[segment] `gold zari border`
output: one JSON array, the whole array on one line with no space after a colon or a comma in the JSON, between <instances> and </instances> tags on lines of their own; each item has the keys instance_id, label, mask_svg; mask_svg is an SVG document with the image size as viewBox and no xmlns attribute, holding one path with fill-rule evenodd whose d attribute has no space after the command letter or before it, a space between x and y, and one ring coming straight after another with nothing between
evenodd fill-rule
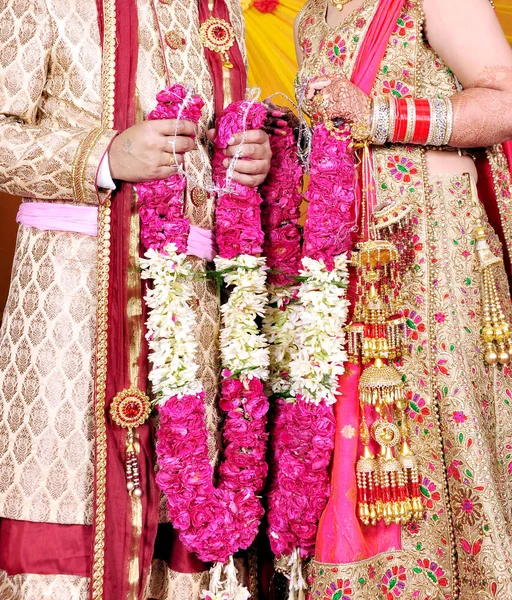
<instances>
[{"instance_id":1,"label":"gold zari border","mask_svg":"<svg viewBox=\"0 0 512 600\"><path fill-rule=\"evenodd\" d=\"M104 575L105 538L106 488L107 454L106 414L105 416L108 343L107 331L110 254L110 226L111 204L108 197L103 204L99 206L98 229L98 289L96 367L95 412L95 478L96 489L94 523L95 523L91 580L92 600L103 600ZM102 129L112 130L114 126L114 117L116 50L116 0L103 0L104 39L103 43L102 92L103 111L102 116Z\"/></svg>"},{"instance_id":2,"label":"gold zari border","mask_svg":"<svg viewBox=\"0 0 512 600\"><path fill-rule=\"evenodd\" d=\"M97 294L98 298L97 319L96 373L95 424L95 462L96 484L95 513L94 517L95 529L91 583L92 595L93 600L100 600L103 596L104 558L105 550L105 518L106 496L107 442L106 420L105 416L108 339L108 302L109 282L111 202L108 198L99 208L98 231L98 285Z\"/></svg>"},{"instance_id":3,"label":"gold zari border","mask_svg":"<svg viewBox=\"0 0 512 600\"><path fill-rule=\"evenodd\" d=\"M74 158L72 169L72 177L73 193L75 201L81 203L87 203L86 176L86 172L89 158L96 144L105 131L103 128L95 128L88 133L82 140L79 145Z\"/></svg>"}]
</instances>

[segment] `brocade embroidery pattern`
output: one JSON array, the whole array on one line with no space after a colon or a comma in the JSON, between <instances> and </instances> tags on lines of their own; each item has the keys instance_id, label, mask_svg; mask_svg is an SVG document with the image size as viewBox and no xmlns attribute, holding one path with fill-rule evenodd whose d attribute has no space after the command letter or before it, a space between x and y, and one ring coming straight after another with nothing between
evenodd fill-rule
<instances>
[{"instance_id":1,"label":"brocade embroidery pattern","mask_svg":"<svg viewBox=\"0 0 512 600\"><path fill-rule=\"evenodd\" d=\"M101 60L96 6L94 2L47 0L17 0L3 3L0 9L0 62L4 75L0 82L0 105L5 116L0 116L0 160L3 166L2 183L4 191L25 197L52 199L73 199L72 173L71 166L80 141L99 124L101 101L100 82ZM98 144L90 160L92 167L88 169L88 202L98 203L94 186L97 165L110 136L105 136Z\"/></svg>"},{"instance_id":2,"label":"brocade embroidery pattern","mask_svg":"<svg viewBox=\"0 0 512 600\"><path fill-rule=\"evenodd\" d=\"M93 393L93 358L95 334L96 284L96 238L64 232L43 232L35 229L20 227L10 292L0 335L0 516L12 519L67 524L90 524L92 515L93 435L92 411Z\"/></svg>"},{"instance_id":3,"label":"brocade embroidery pattern","mask_svg":"<svg viewBox=\"0 0 512 600\"><path fill-rule=\"evenodd\" d=\"M510 217L512 206L512 178L508 166L508 162L502 146L498 146L487 151L487 156L490 163L496 197L506 244L508 250L509 256L512 256L512 218Z\"/></svg>"},{"instance_id":4,"label":"brocade embroidery pattern","mask_svg":"<svg viewBox=\"0 0 512 600\"><path fill-rule=\"evenodd\" d=\"M25 575L18 575L8 578L17 591L17 594L12 600L89 600L89 578L65 575L45 575L27 574Z\"/></svg>"},{"instance_id":5,"label":"brocade embroidery pattern","mask_svg":"<svg viewBox=\"0 0 512 600\"><path fill-rule=\"evenodd\" d=\"M207 571L193 574L181 573L171 570L167 564L160 560L153 560L152 564L150 577L145 594L147 600L199 600L201 597L201 592L207 587L209 579L209 572Z\"/></svg>"},{"instance_id":6,"label":"brocade embroidery pattern","mask_svg":"<svg viewBox=\"0 0 512 600\"><path fill-rule=\"evenodd\" d=\"M361 43L371 22L377 4L376 0L367 0L361 8L347 18L340 26L332 28L325 22L325 16L327 5L326 0L308 0L299 14L299 42L304 54L303 63L298 75L299 80L314 75L327 74L341 72L349 78L353 70Z\"/></svg>"}]
</instances>

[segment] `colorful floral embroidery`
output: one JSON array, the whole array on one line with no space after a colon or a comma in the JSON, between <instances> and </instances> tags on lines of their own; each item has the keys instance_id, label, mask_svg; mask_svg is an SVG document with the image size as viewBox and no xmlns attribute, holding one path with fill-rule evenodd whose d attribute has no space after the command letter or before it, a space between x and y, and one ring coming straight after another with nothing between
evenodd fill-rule
<instances>
[{"instance_id":1,"label":"colorful floral embroidery","mask_svg":"<svg viewBox=\"0 0 512 600\"><path fill-rule=\"evenodd\" d=\"M366 24L367 20L363 17L359 17L355 22L355 26L360 29L364 28Z\"/></svg>"},{"instance_id":2,"label":"colorful floral embroidery","mask_svg":"<svg viewBox=\"0 0 512 600\"><path fill-rule=\"evenodd\" d=\"M483 506L478 500L478 498L471 488L462 488L458 487L452 494L453 507L455 519L462 525L466 524L472 527L483 518Z\"/></svg>"},{"instance_id":3,"label":"colorful floral embroidery","mask_svg":"<svg viewBox=\"0 0 512 600\"><path fill-rule=\"evenodd\" d=\"M402 98L410 96L410 91L406 84L401 81L395 80L383 81L383 90L382 90L384 94L390 94L398 98Z\"/></svg>"},{"instance_id":4,"label":"colorful floral embroidery","mask_svg":"<svg viewBox=\"0 0 512 600\"><path fill-rule=\"evenodd\" d=\"M301 48L304 55L309 55L312 51L312 43L310 39L305 39L302 41Z\"/></svg>"},{"instance_id":5,"label":"colorful floral embroidery","mask_svg":"<svg viewBox=\"0 0 512 600\"><path fill-rule=\"evenodd\" d=\"M431 511L434 507L436 502L440 500L441 498L440 494L437 490L436 484L426 477L424 477L422 482L420 485L420 490L424 498L424 503L426 507Z\"/></svg>"},{"instance_id":6,"label":"colorful floral embroidery","mask_svg":"<svg viewBox=\"0 0 512 600\"><path fill-rule=\"evenodd\" d=\"M334 39L329 41L327 45L327 54L331 63L337 67L341 67L343 64L346 58L347 49L345 40L338 34Z\"/></svg>"},{"instance_id":7,"label":"colorful floral embroidery","mask_svg":"<svg viewBox=\"0 0 512 600\"><path fill-rule=\"evenodd\" d=\"M397 22L397 32L400 37L405 37L407 34L412 33L415 27L415 24L411 16L407 14L402 14L399 18Z\"/></svg>"},{"instance_id":8,"label":"colorful floral embroidery","mask_svg":"<svg viewBox=\"0 0 512 600\"><path fill-rule=\"evenodd\" d=\"M424 324L422 322L422 318L420 314L416 313L416 311L408 309L403 310L403 315L406 319L407 331L407 337L410 337L414 341L418 341L420 333L424 333L426 329Z\"/></svg>"},{"instance_id":9,"label":"colorful floral embroidery","mask_svg":"<svg viewBox=\"0 0 512 600\"><path fill-rule=\"evenodd\" d=\"M409 522L407 526L407 530L410 535L417 535L420 531L420 527L418 523L416 522Z\"/></svg>"},{"instance_id":10,"label":"colorful floral embroidery","mask_svg":"<svg viewBox=\"0 0 512 600\"><path fill-rule=\"evenodd\" d=\"M409 402L409 406L407 410L407 413L410 419L420 424L424 423L425 418L430 417L430 409L425 406L425 401L418 393L414 393L411 391L407 391L407 398Z\"/></svg>"},{"instance_id":11,"label":"colorful floral embroidery","mask_svg":"<svg viewBox=\"0 0 512 600\"><path fill-rule=\"evenodd\" d=\"M352 591L351 587L350 580L346 579L339 579L335 582L332 582L326 587L324 600L351 600Z\"/></svg>"},{"instance_id":12,"label":"colorful floral embroidery","mask_svg":"<svg viewBox=\"0 0 512 600\"><path fill-rule=\"evenodd\" d=\"M502 171L498 171L496 174L497 182L499 188L503 196L509 200L512 196L512 188L510 179L510 175L506 172Z\"/></svg>"},{"instance_id":13,"label":"colorful floral embroidery","mask_svg":"<svg viewBox=\"0 0 512 600\"><path fill-rule=\"evenodd\" d=\"M463 424L467 419L467 417L463 411L454 411L452 415L452 417L455 423L459 424Z\"/></svg>"},{"instance_id":14,"label":"colorful floral embroidery","mask_svg":"<svg viewBox=\"0 0 512 600\"><path fill-rule=\"evenodd\" d=\"M435 562L428 559L419 559L416 563L420 566L414 568L414 571L418 573L423 571L434 583L442 587L446 587L448 583L447 579L446 579L444 570Z\"/></svg>"},{"instance_id":15,"label":"colorful floral embroidery","mask_svg":"<svg viewBox=\"0 0 512 600\"><path fill-rule=\"evenodd\" d=\"M401 596L402 593L405 588L407 577L404 566L399 566L395 565L386 571L382 579L382 583L381 590L387 600L393 600Z\"/></svg>"},{"instance_id":16,"label":"colorful floral embroidery","mask_svg":"<svg viewBox=\"0 0 512 600\"><path fill-rule=\"evenodd\" d=\"M396 180L405 183L410 183L412 180L412 176L418 176L418 170L414 165L413 161L404 156L395 155L393 156L388 156L388 167L391 174Z\"/></svg>"}]
</instances>

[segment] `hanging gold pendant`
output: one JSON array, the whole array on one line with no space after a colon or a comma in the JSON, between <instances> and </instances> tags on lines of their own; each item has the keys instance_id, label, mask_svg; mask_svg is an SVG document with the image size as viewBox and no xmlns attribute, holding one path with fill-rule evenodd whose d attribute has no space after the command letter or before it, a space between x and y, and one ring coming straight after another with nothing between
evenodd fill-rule
<instances>
[{"instance_id":1,"label":"hanging gold pendant","mask_svg":"<svg viewBox=\"0 0 512 600\"><path fill-rule=\"evenodd\" d=\"M407 523L412 519L422 519L423 513L419 484L419 475L416 459L408 443L407 437L406 414L407 403L402 376L392 361L404 355L405 345L405 324L401 312L400 283L400 254L395 244L385 240L374 239L359 244L352 258L352 264L356 267L358 276L357 302L354 311L354 322L347 327L349 356L368 365L364 370L359 380L359 398L361 405L361 415L360 437L364 450L357 463L358 513L360 519L366 526L383 520L386 525L393 523ZM371 428L371 436L381 448L376 458L369 449L370 433L365 416L365 406L371 406L378 416Z\"/></svg>"},{"instance_id":2,"label":"hanging gold pendant","mask_svg":"<svg viewBox=\"0 0 512 600\"><path fill-rule=\"evenodd\" d=\"M337 9L337 10L342 11L345 5L349 3L352 0L330 0L332 5Z\"/></svg>"},{"instance_id":3,"label":"hanging gold pendant","mask_svg":"<svg viewBox=\"0 0 512 600\"><path fill-rule=\"evenodd\" d=\"M142 496L137 456L138 456L138 438L136 428L143 424L148 418L151 411L151 405L149 397L141 391L133 386L117 394L111 403L110 412L113 421L119 426L127 430L126 439L126 447L125 466L127 482L127 492L139 498Z\"/></svg>"},{"instance_id":4,"label":"hanging gold pendant","mask_svg":"<svg viewBox=\"0 0 512 600\"><path fill-rule=\"evenodd\" d=\"M222 57L224 105L227 106L231 101L231 72L233 65L229 58L229 52L235 42L235 33L232 26L225 20L213 17L210 17L201 24L199 31L200 40L204 47L219 54Z\"/></svg>"}]
</instances>

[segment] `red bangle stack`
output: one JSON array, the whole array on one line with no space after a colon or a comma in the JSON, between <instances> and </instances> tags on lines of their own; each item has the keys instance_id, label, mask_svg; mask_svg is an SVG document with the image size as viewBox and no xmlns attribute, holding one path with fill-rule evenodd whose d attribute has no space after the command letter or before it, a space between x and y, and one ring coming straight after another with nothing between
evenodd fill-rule
<instances>
[{"instance_id":1,"label":"red bangle stack","mask_svg":"<svg viewBox=\"0 0 512 600\"><path fill-rule=\"evenodd\" d=\"M431 108L429 100L425 99L415 99L416 115L416 121L412 143L414 144L425 145L429 137L431 118Z\"/></svg>"},{"instance_id":2,"label":"red bangle stack","mask_svg":"<svg viewBox=\"0 0 512 600\"><path fill-rule=\"evenodd\" d=\"M394 126L392 142L397 143L408 143L424 145L428 142L431 122L431 108L430 101L426 99L399 98L401 99L392 98L391 101L395 103L396 111L396 121ZM413 102L415 111L414 123L412 139L406 139L408 131L411 131L412 124L409 121L409 116L408 103Z\"/></svg>"},{"instance_id":3,"label":"red bangle stack","mask_svg":"<svg viewBox=\"0 0 512 600\"><path fill-rule=\"evenodd\" d=\"M396 111L396 118L392 141L396 143L404 141L406 137L408 126L408 108L406 99L402 99L390 98L390 101L395 103Z\"/></svg>"}]
</instances>

